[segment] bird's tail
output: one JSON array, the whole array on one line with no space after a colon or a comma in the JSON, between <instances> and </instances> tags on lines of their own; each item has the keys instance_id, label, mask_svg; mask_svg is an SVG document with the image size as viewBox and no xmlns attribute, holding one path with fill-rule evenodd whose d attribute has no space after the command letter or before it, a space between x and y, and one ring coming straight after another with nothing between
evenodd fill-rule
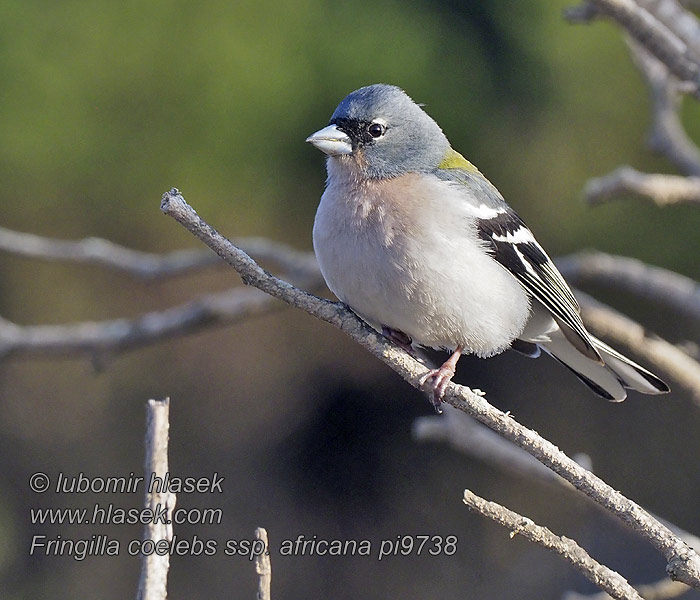
<instances>
[{"instance_id":1,"label":"bird's tail","mask_svg":"<svg viewBox=\"0 0 700 600\"><path fill-rule=\"evenodd\" d=\"M650 372L591 335L593 345L603 360L603 364L585 356L569 342L561 331L550 332L550 341L537 343L540 347L567 367L584 383L598 395L611 401L618 402L624 400L627 395L626 389L633 389L645 394L659 394L669 392L669 387L661 380Z\"/></svg>"}]
</instances>

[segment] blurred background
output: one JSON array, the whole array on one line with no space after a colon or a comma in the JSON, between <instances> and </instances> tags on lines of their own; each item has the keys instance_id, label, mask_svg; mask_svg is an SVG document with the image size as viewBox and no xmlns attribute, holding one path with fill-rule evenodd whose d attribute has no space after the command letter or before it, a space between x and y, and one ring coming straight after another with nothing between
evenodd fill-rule
<instances>
[{"instance_id":1,"label":"blurred background","mask_svg":"<svg viewBox=\"0 0 700 600\"><path fill-rule=\"evenodd\" d=\"M303 140L326 123L336 105L350 90L379 81L400 85L440 123L453 144L490 178L554 257L589 247L630 256L700 279L700 211L681 206L662 210L631 198L591 209L580 200L584 181L627 163L645 171L673 171L644 147L650 116L647 89L629 57L620 32L608 22L572 27L561 16L569 2L536 0L331 2L322 0L173 1L144 2L4 0L0 32L0 226L67 240L97 235L136 249L158 252L201 246L158 208L162 193L175 185L206 220L227 236L264 236L310 251L312 222L325 179L323 156ZM411 438L412 421L433 412L425 398L336 329L287 308L236 326L214 328L111 357L97 371L87 357L60 359L16 356L0 361L0 594L1 598L134 598L140 562L123 551L116 557L29 556L32 535L78 539L104 533L124 544L141 536L141 525L30 525L29 507L91 506L97 500L125 508L141 506L141 493L118 496L33 494L27 482L33 472L119 476L142 472L145 400L171 396L171 472L178 476L224 476L223 494L180 494L177 506L222 508L224 519L218 526L180 526L180 538L250 539L256 526L267 527L272 545L273 598L558 598L566 590L595 591L569 564L467 511L460 499L465 486L576 540L635 584L663 578L663 558L570 492L507 474L439 444L418 443ZM488 391L488 400L570 453L587 452L598 475L645 507L691 532L700 533L700 412L678 384L668 398L632 395L621 406L597 398L551 359L533 361L509 352L490 360L464 359L455 380ZM232 270L222 267L148 284L104 268L41 261L0 253L0 316L20 324L50 324L135 316L241 283ZM172 557L169 597L254 598L257 582L252 562L220 552L211 557ZM402 535L457 535L457 553L448 557L283 557L276 551L281 541L301 535L323 539L368 539L374 546ZM700 332L657 308L606 290L588 290L672 341L699 340ZM689 135L700 140L700 108L690 101L682 110Z\"/></svg>"}]
</instances>

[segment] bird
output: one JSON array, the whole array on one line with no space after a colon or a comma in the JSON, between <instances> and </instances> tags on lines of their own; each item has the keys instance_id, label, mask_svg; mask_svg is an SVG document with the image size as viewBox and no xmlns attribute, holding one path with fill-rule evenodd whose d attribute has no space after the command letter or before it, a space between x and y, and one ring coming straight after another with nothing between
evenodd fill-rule
<instances>
[{"instance_id":1,"label":"bird","mask_svg":"<svg viewBox=\"0 0 700 600\"><path fill-rule=\"evenodd\" d=\"M437 411L462 353L488 358L511 348L534 359L543 351L567 367L596 394L610 401L624 401L630 388L645 394L662 394L671 390L661 379L589 333L583 323L578 302L555 265L522 220L493 185L473 164L454 149L438 124L398 86L379 83L356 89L340 102L326 125L305 140L326 154L327 181L313 224L313 247L327 287L360 318L397 345L415 356L415 348L431 348L450 352L450 357L438 368L431 370L421 378Z\"/></svg>"}]
</instances>

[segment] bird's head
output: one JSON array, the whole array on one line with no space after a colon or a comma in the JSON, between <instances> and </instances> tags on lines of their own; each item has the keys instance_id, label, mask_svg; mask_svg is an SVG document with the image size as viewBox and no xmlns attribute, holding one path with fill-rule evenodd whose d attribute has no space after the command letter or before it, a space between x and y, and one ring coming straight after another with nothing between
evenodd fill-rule
<instances>
[{"instance_id":1,"label":"bird's head","mask_svg":"<svg viewBox=\"0 0 700 600\"><path fill-rule=\"evenodd\" d=\"M329 156L331 160L339 160L345 162L364 177L370 179L384 179L398 176L411 172L428 172L437 168L450 150L450 144L437 123L401 89L395 86L383 84L374 84L354 91L341 101L330 119L329 125L305 139Z\"/></svg>"}]
</instances>

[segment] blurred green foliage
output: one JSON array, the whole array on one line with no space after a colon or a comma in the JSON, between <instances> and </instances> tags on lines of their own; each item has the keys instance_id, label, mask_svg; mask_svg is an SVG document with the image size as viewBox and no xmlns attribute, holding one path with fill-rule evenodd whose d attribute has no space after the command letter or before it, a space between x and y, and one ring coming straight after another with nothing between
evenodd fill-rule
<instances>
[{"instance_id":1,"label":"blurred green foliage","mask_svg":"<svg viewBox=\"0 0 700 600\"><path fill-rule=\"evenodd\" d=\"M629 203L588 212L576 199L585 179L628 161L642 168L659 166L642 144L649 109L644 87L630 62L618 31L608 24L571 27L559 15L566 2L473 1L344 3L308 0L291 3L266 0L254 2L129 1L114 3L107 0L50 2L5 0L0 28L0 175L6 224L64 237L99 234L146 248L178 247L183 242L167 242L173 228L157 215L157 198L175 184L213 221L227 223L236 232L274 233L308 246L309 225L322 183L321 157L303 144L304 136L325 122L337 102L351 89L377 81L396 83L426 105L456 146L487 173L545 241L569 251L586 243L628 252L642 228L661 241L660 219L684 241L698 223L682 211L660 213ZM685 270L696 264L666 242L658 245L662 261Z\"/></svg>"}]
</instances>

